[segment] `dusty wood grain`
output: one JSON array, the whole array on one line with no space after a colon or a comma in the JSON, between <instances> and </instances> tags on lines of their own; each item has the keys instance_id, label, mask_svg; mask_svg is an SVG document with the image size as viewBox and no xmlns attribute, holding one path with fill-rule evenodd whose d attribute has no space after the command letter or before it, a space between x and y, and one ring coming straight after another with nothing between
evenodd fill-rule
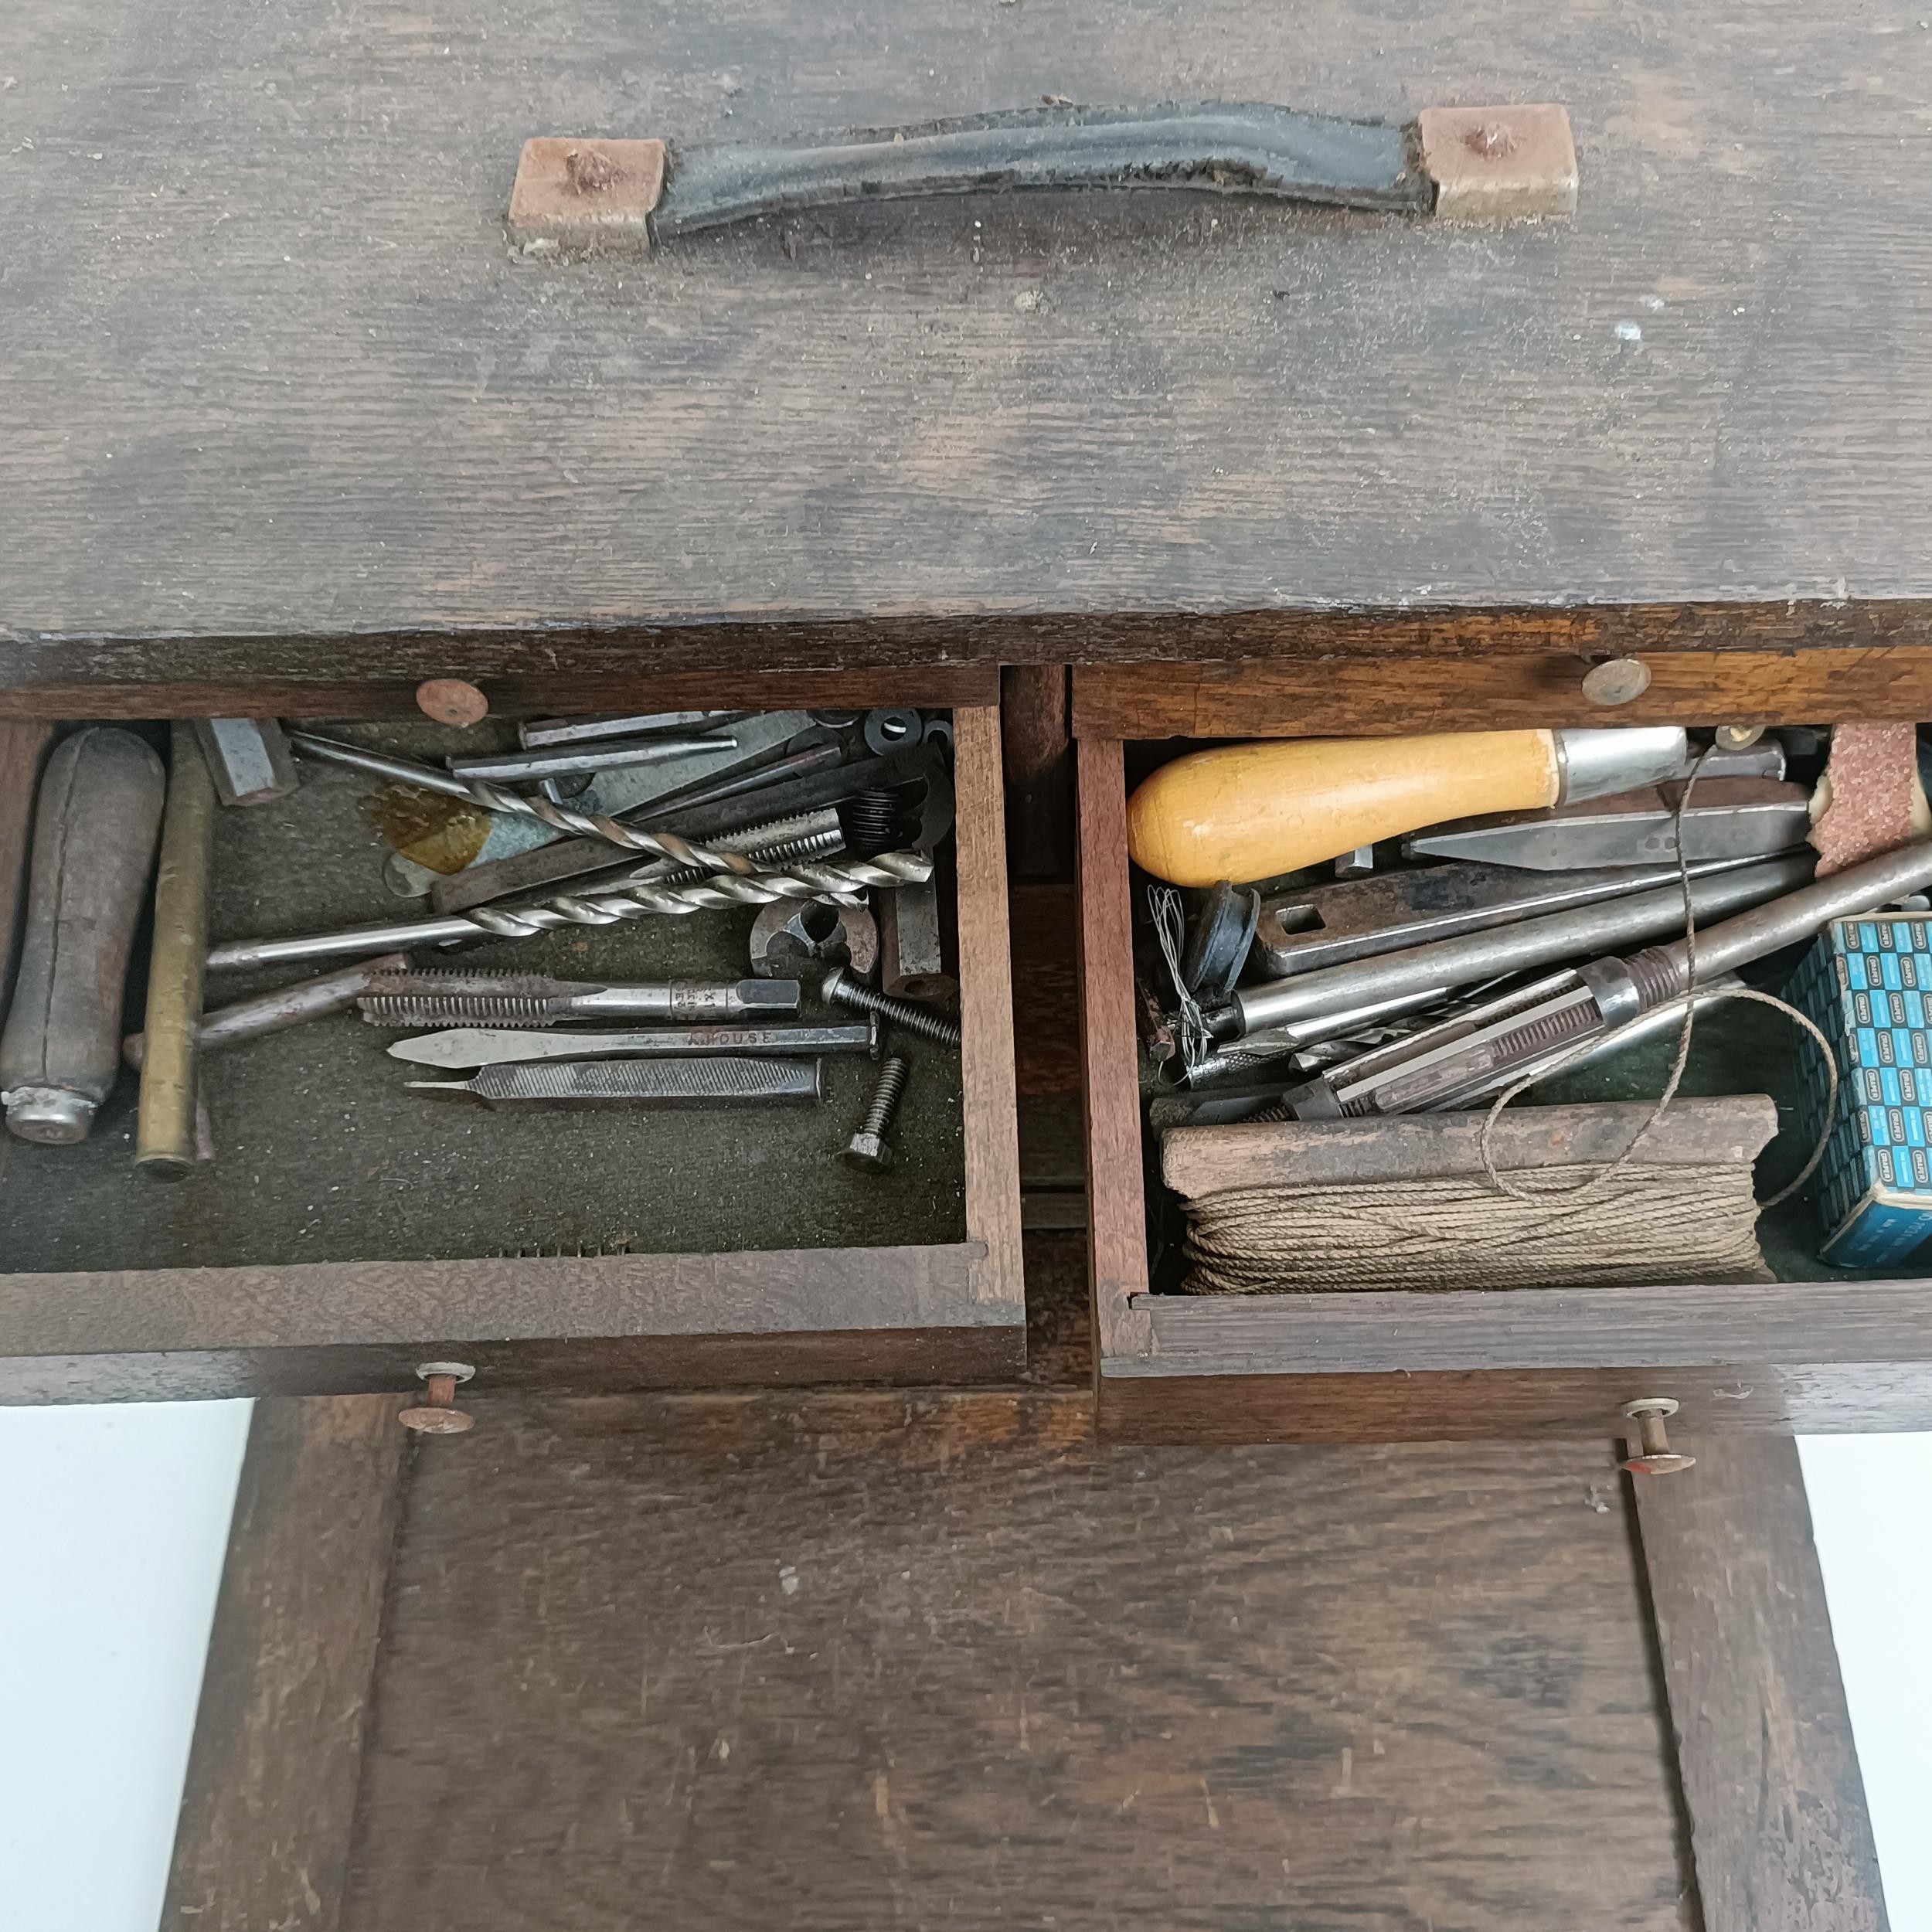
<instances>
[{"instance_id":1,"label":"dusty wood grain","mask_svg":"<svg viewBox=\"0 0 1932 1932\"><path fill-rule=\"evenodd\" d=\"M1008 793L1011 864L1016 877L1066 879L1072 871L1072 785L1067 668L1063 665L1017 665L1002 671L1002 723Z\"/></svg>"},{"instance_id":2,"label":"dusty wood grain","mask_svg":"<svg viewBox=\"0 0 1932 1932\"><path fill-rule=\"evenodd\" d=\"M998 699L998 667L991 662L765 672L729 665L700 670L660 671L604 638L545 650L541 668L522 636L489 648L447 637L411 642L383 638L348 641L325 654L318 675L301 675L317 658L313 647L275 638L240 640L223 651L165 643L90 651L83 662L62 670L63 655L37 646L20 651L0 632L0 719L157 718L267 715L330 719L420 716L415 693L422 679L398 679L397 665L414 662L425 674L456 663L473 672L498 717L686 706L773 709L988 704Z\"/></svg>"},{"instance_id":3,"label":"dusty wood grain","mask_svg":"<svg viewBox=\"0 0 1932 1932\"><path fill-rule=\"evenodd\" d=\"M1803 600L1833 631L1832 600L1926 597L1929 399L1918 355L1932 294L1932 240L1909 192L1921 107L1913 21L1770 0L1745 32L1702 9L1556 22L1535 0L1491 0L1477 15L1333 0L1284 12L1224 0L960 11L946 0L862 0L833 14L675 5L662 13L519 0L403 32L373 0L51 0L8 54L8 295L0 325L9 529L0 598L17 644L4 679L104 675L90 638L145 634L179 665L182 638L268 640L493 626L531 669L571 661L544 628L631 623L633 658L798 663L818 621L859 624L855 654L1008 655L971 632L920 639L917 622L1043 612L1077 625L1090 615L1512 604ZM1249 96L1396 119L1445 100L1566 100L1585 185L1576 221L1489 232L1189 196L994 198L850 209L679 243L645 265L514 263L502 225L521 140L566 101L587 128L738 139L1029 102L1048 89L1085 102ZM287 654L312 673L376 674L334 642Z\"/></svg>"},{"instance_id":4,"label":"dusty wood grain","mask_svg":"<svg viewBox=\"0 0 1932 1932\"><path fill-rule=\"evenodd\" d=\"M500 1385L587 1389L869 1379L917 1383L1002 1379L1023 1363L1024 1310L1020 1299L985 1296L978 1281L986 1250L977 1240L951 1246L689 1255L362 1263L0 1277L0 1400L22 1402L174 1399L408 1389L421 1359L454 1355L488 1368Z\"/></svg>"},{"instance_id":5,"label":"dusty wood grain","mask_svg":"<svg viewBox=\"0 0 1932 1932\"><path fill-rule=\"evenodd\" d=\"M408 1467L410 1437L395 1420L400 1405L392 1397L260 1403L253 1415L210 1642L162 1925L165 1932L338 1932L389 1573Z\"/></svg>"},{"instance_id":6,"label":"dusty wood grain","mask_svg":"<svg viewBox=\"0 0 1932 1932\"><path fill-rule=\"evenodd\" d=\"M1932 1365L1923 1361L1766 1362L1745 1343L1731 1359L1718 1363L1570 1369L1553 1367L1300 1372L1270 1362L1212 1374L1146 1375L1139 1357L1114 1357L1104 1363L1097 1421L1102 1434L1119 1441L1232 1445L1254 1443L1329 1444L1532 1440L1621 1430L1624 1403L1657 1393L1681 1400L1700 1429L1715 1433L1869 1434L1932 1429Z\"/></svg>"},{"instance_id":7,"label":"dusty wood grain","mask_svg":"<svg viewBox=\"0 0 1932 1932\"><path fill-rule=\"evenodd\" d=\"M1373 1182L1422 1176L1476 1176L1484 1173L1484 1115L1469 1114L1271 1123L1172 1129L1161 1137L1162 1179L1178 1195L1189 1199L1226 1189ZM1616 1159L1636 1144L1638 1165L1667 1166L1753 1160L1777 1130L1777 1107L1767 1095L1734 1095L1685 1099L1637 1139L1656 1111L1654 1102L1603 1102L1521 1108L1498 1117L1488 1134L1489 1154L1500 1168L1513 1172L1566 1163L1601 1163Z\"/></svg>"},{"instance_id":8,"label":"dusty wood grain","mask_svg":"<svg viewBox=\"0 0 1932 1932\"><path fill-rule=\"evenodd\" d=\"M1025 1296L1022 1248L1014 1026L1006 886L1006 845L999 711L996 706L960 707L954 711L957 920L962 1063L966 1097L964 1149L968 1233L985 1252L974 1271L976 1295L984 1304L1003 1305L1023 1320Z\"/></svg>"},{"instance_id":9,"label":"dusty wood grain","mask_svg":"<svg viewBox=\"0 0 1932 1932\"><path fill-rule=\"evenodd\" d=\"M1818 647L1778 654L1743 650L1659 651L1642 656L1651 681L1642 697L1612 709L1590 702L1581 687L1592 657L1553 654L1461 656L1451 647L1439 657L1366 652L1267 662L1077 667L1074 677L1074 730L1082 736L1138 739L1319 735L1659 723L1787 724L1932 715L1932 649L1920 645L1882 645L1852 648Z\"/></svg>"},{"instance_id":10,"label":"dusty wood grain","mask_svg":"<svg viewBox=\"0 0 1932 1932\"><path fill-rule=\"evenodd\" d=\"M1150 1343L1147 1317L1131 1301L1148 1285L1133 973L1131 907L1126 842L1125 789L1121 745L1117 741L1094 740L1079 743L1077 769L1077 885L1080 913L1079 956L1088 1183L1090 1248L1100 1359L1144 1352Z\"/></svg>"},{"instance_id":11,"label":"dusty wood grain","mask_svg":"<svg viewBox=\"0 0 1932 1932\"><path fill-rule=\"evenodd\" d=\"M712 1399L529 1404L472 1398L479 1427L452 1455L420 1460L398 1574L345 1932L610 1932L648 1924L858 1932L942 1923L969 1932L1049 1922L1068 1932L1223 1932L1236 1926L1436 1932L1694 1932L1624 1500L1602 1443L1464 1451L1168 1452L1093 1447L1083 1401L995 1395L794 1403Z\"/></svg>"},{"instance_id":12,"label":"dusty wood grain","mask_svg":"<svg viewBox=\"0 0 1932 1932\"><path fill-rule=\"evenodd\" d=\"M1077 905L1073 886L1060 883L1015 882L1009 889L1019 1090L1026 1096L1077 1094L1081 1086L1077 956Z\"/></svg>"},{"instance_id":13,"label":"dusty wood grain","mask_svg":"<svg viewBox=\"0 0 1932 1932\"><path fill-rule=\"evenodd\" d=\"M1157 1345L1151 1373L1229 1372L1266 1359L1289 1370L1349 1372L1722 1362L1754 1349L1753 1359L1818 1362L1932 1361L1932 1281L1839 1280L1711 1286L1622 1286L1566 1289L1352 1293L1225 1298L1143 1296Z\"/></svg>"},{"instance_id":14,"label":"dusty wood grain","mask_svg":"<svg viewBox=\"0 0 1932 1932\"><path fill-rule=\"evenodd\" d=\"M1692 1839L1705 1932L1884 1932L1888 1923L1876 1854L1842 1682L1795 1442L1776 1437L1696 1441L1697 1468L1682 1477L1634 1480L1638 1522Z\"/></svg>"}]
</instances>

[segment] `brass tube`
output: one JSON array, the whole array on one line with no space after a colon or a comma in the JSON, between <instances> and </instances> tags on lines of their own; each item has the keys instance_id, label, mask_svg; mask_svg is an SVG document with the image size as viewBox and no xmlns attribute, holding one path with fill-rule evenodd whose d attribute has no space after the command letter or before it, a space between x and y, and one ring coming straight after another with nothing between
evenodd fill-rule
<instances>
[{"instance_id":1,"label":"brass tube","mask_svg":"<svg viewBox=\"0 0 1932 1932\"><path fill-rule=\"evenodd\" d=\"M176 721L172 727L170 770L157 879L135 1158L141 1170L158 1179L180 1179L191 1172L196 1161L197 1050L207 947L208 892L216 798L213 782L191 723Z\"/></svg>"}]
</instances>

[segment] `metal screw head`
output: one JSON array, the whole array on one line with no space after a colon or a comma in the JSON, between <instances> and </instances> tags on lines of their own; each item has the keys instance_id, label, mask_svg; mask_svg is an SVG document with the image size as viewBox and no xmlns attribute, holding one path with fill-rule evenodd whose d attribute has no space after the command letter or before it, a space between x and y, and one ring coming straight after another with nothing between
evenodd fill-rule
<instances>
[{"instance_id":1,"label":"metal screw head","mask_svg":"<svg viewBox=\"0 0 1932 1932\"><path fill-rule=\"evenodd\" d=\"M1611 706L1628 704L1643 695L1651 682L1651 672L1640 659L1628 658L1607 660L1593 665L1582 679L1583 694L1593 703Z\"/></svg>"},{"instance_id":2,"label":"metal screw head","mask_svg":"<svg viewBox=\"0 0 1932 1932\"><path fill-rule=\"evenodd\" d=\"M1662 1475L1681 1472L1696 1466L1696 1457L1686 1454L1666 1451L1652 1454L1641 1454L1628 1458L1619 1464L1619 1468L1633 1475Z\"/></svg>"},{"instance_id":3,"label":"metal screw head","mask_svg":"<svg viewBox=\"0 0 1932 1932\"><path fill-rule=\"evenodd\" d=\"M462 727L473 726L488 715L488 700L478 686L462 679L444 679L428 680L417 686L416 701L423 714L437 723Z\"/></svg>"},{"instance_id":4,"label":"metal screw head","mask_svg":"<svg viewBox=\"0 0 1932 1932\"><path fill-rule=\"evenodd\" d=\"M885 1172L893 1166L892 1149L880 1135L862 1131L855 1133L845 1151L845 1159L852 1165L874 1172Z\"/></svg>"},{"instance_id":5,"label":"metal screw head","mask_svg":"<svg viewBox=\"0 0 1932 1932\"><path fill-rule=\"evenodd\" d=\"M423 1406L410 1407L400 1413L398 1420L403 1427L420 1434L452 1434L466 1432L474 1427L474 1417L452 1407Z\"/></svg>"},{"instance_id":6,"label":"metal screw head","mask_svg":"<svg viewBox=\"0 0 1932 1932\"><path fill-rule=\"evenodd\" d=\"M1635 1420L1647 1416L1670 1417L1679 1413L1680 1405L1675 1399L1661 1397L1637 1399L1623 1405L1621 1412L1626 1419Z\"/></svg>"},{"instance_id":7,"label":"metal screw head","mask_svg":"<svg viewBox=\"0 0 1932 1932\"><path fill-rule=\"evenodd\" d=\"M1755 744L1764 736L1766 727L1763 726L1726 725L1718 727L1714 734L1716 745L1719 750L1733 751L1743 750Z\"/></svg>"}]
</instances>

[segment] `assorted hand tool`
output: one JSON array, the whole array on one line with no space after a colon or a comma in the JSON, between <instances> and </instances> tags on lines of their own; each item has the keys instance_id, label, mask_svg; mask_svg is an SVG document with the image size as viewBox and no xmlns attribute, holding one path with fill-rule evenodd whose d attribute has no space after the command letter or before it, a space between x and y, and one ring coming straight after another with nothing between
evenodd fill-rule
<instances>
[{"instance_id":1,"label":"assorted hand tool","mask_svg":"<svg viewBox=\"0 0 1932 1932\"><path fill-rule=\"evenodd\" d=\"M1852 801L1878 851L1825 877L1814 845L1825 743L1814 733L1734 733L1714 743L1671 727L1234 745L1182 756L1144 779L1129 801L1130 854L1155 878L1199 889L1183 930L1168 886L1151 888L1149 903L1176 1010L1155 1015L1153 1029L1180 1049L1159 1058L1148 1119L1157 1130L1352 1122L1503 1106L1534 1082L1580 1070L1648 1036L1677 1039L1679 1051L1655 1120L1672 1103L1696 1009L1715 1000L1767 1000L1798 1026L1808 1023L1750 980L1750 970L1824 933L1838 951L1835 978L1815 971L1806 1012L1845 1064L1871 1072L1855 1098L1871 1111L1832 1165L1834 1260L1932 1234L1932 1154L1912 1109L1932 1096L1932 1026L1910 1003L1932 997L1932 946L1870 940L1883 960L1852 965L1863 934L1923 932L1924 922L1869 917L1886 906L1922 905L1932 876L1923 787L1898 778L1891 757L1884 810ZM1818 1161L1831 1111L1842 1104L1835 1070L1808 1067ZM1253 1227L1240 1238L1274 1251Z\"/></svg>"},{"instance_id":2,"label":"assorted hand tool","mask_svg":"<svg viewBox=\"0 0 1932 1932\"><path fill-rule=\"evenodd\" d=\"M461 1068L576 1058L695 1056L717 1053L770 1057L855 1053L878 1057L883 1029L877 1015L867 1024L670 1026L618 1032L531 1032L512 1029L459 1028L393 1043L387 1049L392 1057L424 1066Z\"/></svg>"},{"instance_id":3,"label":"assorted hand tool","mask_svg":"<svg viewBox=\"0 0 1932 1932\"><path fill-rule=\"evenodd\" d=\"M257 719L175 725L165 766L148 736L102 726L73 731L52 752L39 787L20 980L0 1043L0 1089L14 1134L52 1144L84 1138L123 1061L141 1075L136 1162L145 1172L180 1177L213 1151L203 1094L206 1056L310 1021L355 1012L370 1027L431 1029L386 1046L389 1060L464 1077L414 1080L393 1089L505 1108L813 1107L850 1086L828 1063L862 1055L883 1064L851 1135L823 1145L869 1173L892 1168L889 1133L913 1066L905 1050L884 1057L888 1038L957 1049L960 1029L940 1009L955 990L935 855L951 830L951 737L916 711L814 715L718 710L546 720L520 728L515 751L466 751L437 764L372 743ZM446 882L475 893L453 910L310 935L208 939L217 802L272 808L296 788L290 752L368 780L362 801L403 787L540 832L546 847L502 852L471 837L472 864ZM691 918L711 911L742 922L728 949L739 978L600 976L598 931L658 915ZM436 948L571 932L574 977L435 962ZM372 956L205 1009L204 975L359 953ZM142 1030L122 1036L129 954L146 903L153 927ZM409 835L405 811L371 892L398 889L393 865ZM328 812L341 775L303 790L294 808ZM893 936L891 984L877 991L882 915ZM638 774L675 770L675 783L644 787ZM362 816L386 828L386 802ZM617 953L634 972L637 941Z\"/></svg>"},{"instance_id":4,"label":"assorted hand tool","mask_svg":"<svg viewBox=\"0 0 1932 1932\"><path fill-rule=\"evenodd\" d=\"M166 781L162 761L142 738L121 729L93 726L63 740L48 757L38 791L21 955L0 1048L0 1096L9 1131L24 1140L60 1145L85 1139L117 1075L128 969L160 829Z\"/></svg>"}]
</instances>

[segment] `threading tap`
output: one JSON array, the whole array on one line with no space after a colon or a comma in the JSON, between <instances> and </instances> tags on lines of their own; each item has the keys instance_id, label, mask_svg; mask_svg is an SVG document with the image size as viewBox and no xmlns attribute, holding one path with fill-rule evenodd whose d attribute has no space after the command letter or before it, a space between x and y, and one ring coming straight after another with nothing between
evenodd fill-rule
<instances>
[{"instance_id":1,"label":"threading tap","mask_svg":"<svg viewBox=\"0 0 1932 1932\"><path fill-rule=\"evenodd\" d=\"M894 1055L883 1063L861 1126L849 1141L845 1156L849 1163L875 1172L884 1172L893 1165L893 1152L885 1138L904 1091L910 1070L908 1061Z\"/></svg>"},{"instance_id":2,"label":"threading tap","mask_svg":"<svg viewBox=\"0 0 1932 1932\"><path fill-rule=\"evenodd\" d=\"M918 1003L879 993L840 967L835 967L822 982L821 995L828 1002L876 1013L911 1032L957 1049L961 1045L961 1027Z\"/></svg>"}]
</instances>

